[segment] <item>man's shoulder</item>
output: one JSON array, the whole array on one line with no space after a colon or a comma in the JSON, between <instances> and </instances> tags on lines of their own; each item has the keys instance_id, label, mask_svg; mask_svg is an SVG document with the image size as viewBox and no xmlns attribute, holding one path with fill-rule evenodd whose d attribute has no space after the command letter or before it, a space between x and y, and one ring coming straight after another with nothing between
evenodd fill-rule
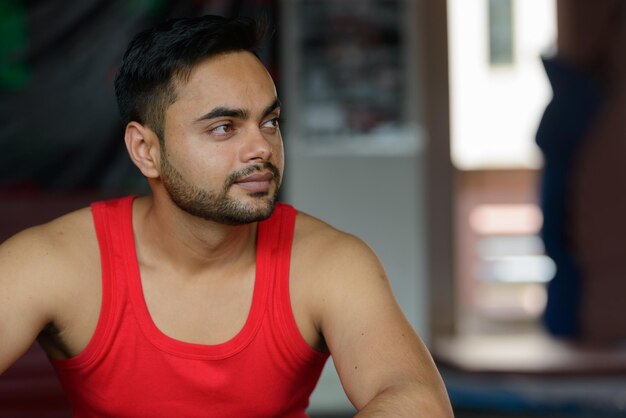
<instances>
[{"instance_id":1,"label":"man's shoulder","mask_svg":"<svg viewBox=\"0 0 626 418\"><path fill-rule=\"evenodd\" d=\"M304 212L298 211L296 219L295 235L294 238L295 242L303 241L308 245L316 247L325 248L331 247L337 249L353 245L361 241L358 237L343 231L333 226L322 220Z\"/></svg>"},{"instance_id":2,"label":"man's shoulder","mask_svg":"<svg viewBox=\"0 0 626 418\"><path fill-rule=\"evenodd\" d=\"M315 217L303 212L297 212L293 255L305 262L309 262L317 269L331 269L339 272L360 262L371 263L378 263L377 257L371 248L358 236L342 231Z\"/></svg>"},{"instance_id":3,"label":"man's shoulder","mask_svg":"<svg viewBox=\"0 0 626 418\"><path fill-rule=\"evenodd\" d=\"M97 243L90 208L84 208L69 213L48 222L28 228L16 234L0 245L0 263L5 263L23 268L28 266L32 269L42 269L59 268L61 272L72 266L66 262L87 254Z\"/></svg>"}]
</instances>

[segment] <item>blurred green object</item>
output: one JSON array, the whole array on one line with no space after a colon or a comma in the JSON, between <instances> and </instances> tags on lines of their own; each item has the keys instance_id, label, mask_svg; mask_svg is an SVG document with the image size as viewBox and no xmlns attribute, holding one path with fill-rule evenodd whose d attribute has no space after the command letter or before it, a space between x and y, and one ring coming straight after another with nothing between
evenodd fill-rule
<instances>
[{"instance_id":1,"label":"blurred green object","mask_svg":"<svg viewBox=\"0 0 626 418\"><path fill-rule=\"evenodd\" d=\"M10 90L18 90L28 83L30 71L26 62L24 53L28 41L26 23L26 10L21 0L3 0L0 4L0 88Z\"/></svg>"}]
</instances>

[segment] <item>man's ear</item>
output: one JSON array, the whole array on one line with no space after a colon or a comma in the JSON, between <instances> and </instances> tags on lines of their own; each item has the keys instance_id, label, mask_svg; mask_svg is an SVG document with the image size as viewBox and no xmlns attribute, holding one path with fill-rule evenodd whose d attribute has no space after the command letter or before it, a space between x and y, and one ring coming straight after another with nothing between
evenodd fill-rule
<instances>
[{"instance_id":1,"label":"man's ear","mask_svg":"<svg viewBox=\"0 0 626 418\"><path fill-rule=\"evenodd\" d=\"M160 151L160 145L158 137L151 129L137 122L132 121L126 126L125 135L125 143L130 157L133 162L140 170L145 177L150 178L158 178L160 174L160 163L159 159Z\"/></svg>"}]
</instances>

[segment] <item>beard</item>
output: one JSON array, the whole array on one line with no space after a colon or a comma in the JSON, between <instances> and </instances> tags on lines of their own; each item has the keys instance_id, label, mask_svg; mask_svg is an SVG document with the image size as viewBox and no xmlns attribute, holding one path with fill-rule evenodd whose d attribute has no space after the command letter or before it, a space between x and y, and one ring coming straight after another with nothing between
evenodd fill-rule
<instances>
[{"instance_id":1,"label":"beard","mask_svg":"<svg viewBox=\"0 0 626 418\"><path fill-rule=\"evenodd\" d=\"M232 173L227 177L220 192L211 192L200 188L189 183L176 168L171 165L162 146L161 157L161 179L168 194L173 203L182 210L196 217L226 225L242 225L264 220L270 217L273 212L281 182L281 175L279 169L274 165L268 162L253 165ZM257 201L255 203L248 203L234 199L228 194L232 186L239 180L257 171L270 171L273 175L274 191L248 194Z\"/></svg>"}]
</instances>

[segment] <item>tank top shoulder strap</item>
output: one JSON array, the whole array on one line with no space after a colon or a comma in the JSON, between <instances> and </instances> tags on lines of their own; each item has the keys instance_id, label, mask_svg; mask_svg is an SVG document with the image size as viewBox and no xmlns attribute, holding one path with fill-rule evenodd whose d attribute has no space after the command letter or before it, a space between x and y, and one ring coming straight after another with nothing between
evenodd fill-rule
<instances>
[{"instance_id":1,"label":"tank top shoulder strap","mask_svg":"<svg viewBox=\"0 0 626 418\"><path fill-rule=\"evenodd\" d=\"M85 349L77 355L62 362L64 367L85 367L95 361L110 342L116 328L119 324L121 308L126 298L126 289L123 274L123 258L121 241L123 237L123 228L125 223L132 214L132 203L135 196L130 196L112 200L95 202L90 205L100 253L101 268L102 297L99 318L93 335Z\"/></svg>"},{"instance_id":2,"label":"tank top shoulder strap","mask_svg":"<svg viewBox=\"0 0 626 418\"><path fill-rule=\"evenodd\" d=\"M294 356L301 360L308 361L318 358L319 354L311 348L302 336L298 328L293 312L290 294L290 270L292 246L294 238L296 222L298 211L293 207L287 204L282 203L277 205L275 216L271 217L272 223L269 232L271 236L272 248L273 282L271 300L272 321L277 328L284 344Z\"/></svg>"},{"instance_id":3,"label":"tank top shoulder strap","mask_svg":"<svg viewBox=\"0 0 626 418\"><path fill-rule=\"evenodd\" d=\"M288 279L291 250L295 228L295 221L297 213L296 209L289 205L284 203L277 203L273 215L268 220L264 221L259 224L259 245L266 247L270 253L271 272L276 276L279 274L286 274Z\"/></svg>"}]
</instances>

